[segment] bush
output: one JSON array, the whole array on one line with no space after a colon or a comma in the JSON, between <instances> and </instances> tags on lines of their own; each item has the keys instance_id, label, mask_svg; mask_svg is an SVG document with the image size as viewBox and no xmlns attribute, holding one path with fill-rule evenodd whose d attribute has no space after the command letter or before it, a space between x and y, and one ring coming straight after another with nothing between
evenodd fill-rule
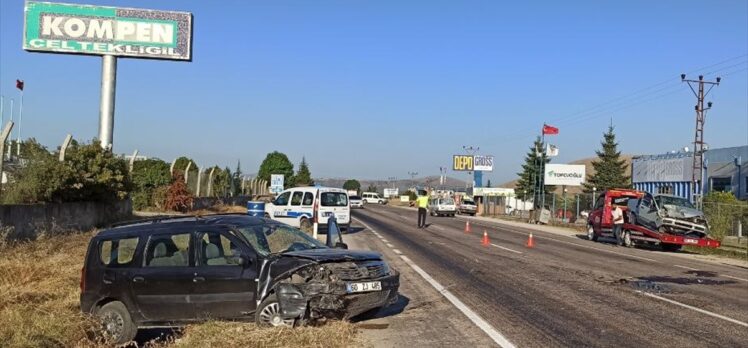
<instances>
[{"instance_id":1,"label":"bush","mask_svg":"<svg viewBox=\"0 0 748 348\"><path fill-rule=\"evenodd\" d=\"M185 212L192 208L193 200L193 195L188 191L183 177L180 172L175 175L174 181L168 188L166 198L165 209L174 211Z\"/></svg>"},{"instance_id":2,"label":"bush","mask_svg":"<svg viewBox=\"0 0 748 348\"><path fill-rule=\"evenodd\" d=\"M725 236L732 235L733 228L738 220L741 220L745 226L748 215L748 204L739 200L730 192L711 192L703 197L703 210L710 227L710 236L721 241Z\"/></svg>"}]
</instances>

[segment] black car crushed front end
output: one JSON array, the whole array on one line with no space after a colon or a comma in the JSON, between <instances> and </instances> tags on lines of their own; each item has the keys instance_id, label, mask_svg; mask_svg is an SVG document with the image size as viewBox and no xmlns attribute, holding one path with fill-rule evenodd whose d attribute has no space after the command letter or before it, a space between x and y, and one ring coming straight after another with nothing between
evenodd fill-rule
<instances>
[{"instance_id":1,"label":"black car crushed front end","mask_svg":"<svg viewBox=\"0 0 748 348\"><path fill-rule=\"evenodd\" d=\"M348 319L373 309L387 306L396 302L398 298L399 280L399 273L388 267L379 254L362 252L342 251L337 255L331 255L329 248L327 252L317 253L313 251L285 255L284 259L307 259L303 261L314 261L283 275L274 286L282 317L287 320L296 318L316 320L322 318L335 319ZM357 287L363 284L370 287L365 290Z\"/></svg>"}]
</instances>

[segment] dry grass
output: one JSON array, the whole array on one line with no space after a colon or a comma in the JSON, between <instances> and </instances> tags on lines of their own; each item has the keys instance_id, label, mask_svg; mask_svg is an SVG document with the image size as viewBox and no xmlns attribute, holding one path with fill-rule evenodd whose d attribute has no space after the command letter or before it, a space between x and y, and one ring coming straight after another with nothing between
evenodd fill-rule
<instances>
[{"instance_id":1,"label":"dry grass","mask_svg":"<svg viewBox=\"0 0 748 348\"><path fill-rule=\"evenodd\" d=\"M106 345L96 340L97 325L95 320L81 313L79 307L79 290L80 272L88 242L95 232L88 232L49 237L43 236L35 241L6 244L0 244L0 347L102 347ZM188 326L180 337L173 337L161 342L149 342L147 346L160 347L341 347L358 345L355 325L345 322L332 322L319 327L307 327L296 329L260 328L251 323L215 322Z\"/></svg>"}]
</instances>

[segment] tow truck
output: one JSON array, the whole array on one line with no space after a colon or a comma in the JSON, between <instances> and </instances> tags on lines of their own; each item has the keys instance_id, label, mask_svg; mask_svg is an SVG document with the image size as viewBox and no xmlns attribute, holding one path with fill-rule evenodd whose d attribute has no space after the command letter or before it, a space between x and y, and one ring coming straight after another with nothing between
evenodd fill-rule
<instances>
[{"instance_id":1,"label":"tow truck","mask_svg":"<svg viewBox=\"0 0 748 348\"><path fill-rule=\"evenodd\" d=\"M653 225L645 224L640 224L641 220L636 217L638 211L641 207L639 203L645 196L651 197L651 195L641 191L628 189L611 189L601 193L597 199L593 210L589 215L587 225L587 236L589 240L596 241L601 237L615 238L612 231L612 216L611 211L614 204L619 206L624 211L624 223L622 229L622 237L624 245L629 247L639 244L659 245L664 251L676 251L681 249L683 245L688 245L700 247L717 248L721 245L720 241L708 237L706 233L693 234L687 231L669 228L652 229Z\"/></svg>"}]
</instances>

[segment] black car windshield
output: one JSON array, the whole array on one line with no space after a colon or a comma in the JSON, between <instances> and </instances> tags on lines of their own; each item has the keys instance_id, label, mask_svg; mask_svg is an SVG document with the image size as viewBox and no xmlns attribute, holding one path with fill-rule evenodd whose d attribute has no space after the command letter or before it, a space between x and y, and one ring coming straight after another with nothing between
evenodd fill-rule
<instances>
[{"instance_id":1,"label":"black car windshield","mask_svg":"<svg viewBox=\"0 0 748 348\"><path fill-rule=\"evenodd\" d=\"M257 252L264 256L271 254L312 249L327 248L324 244L309 236L303 232L290 226L279 224L260 224L262 225L242 226L238 226L237 229L248 241Z\"/></svg>"},{"instance_id":2,"label":"black car windshield","mask_svg":"<svg viewBox=\"0 0 748 348\"><path fill-rule=\"evenodd\" d=\"M658 205L658 206L671 205L684 207L691 208L695 208L691 202L684 198L679 197L665 196L656 196L655 199Z\"/></svg>"},{"instance_id":3,"label":"black car windshield","mask_svg":"<svg viewBox=\"0 0 748 348\"><path fill-rule=\"evenodd\" d=\"M350 198L349 196L350 200L361 200L361 197L359 196L350 196Z\"/></svg>"},{"instance_id":4,"label":"black car windshield","mask_svg":"<svg viewBox=\"0 0 748 348\"><path fill-rule=\"evenodd\" d=\"M475 202L469 200L465 200L464 199L463 204L468 205L475 205Z\"/></svg>"}]
</instances>

